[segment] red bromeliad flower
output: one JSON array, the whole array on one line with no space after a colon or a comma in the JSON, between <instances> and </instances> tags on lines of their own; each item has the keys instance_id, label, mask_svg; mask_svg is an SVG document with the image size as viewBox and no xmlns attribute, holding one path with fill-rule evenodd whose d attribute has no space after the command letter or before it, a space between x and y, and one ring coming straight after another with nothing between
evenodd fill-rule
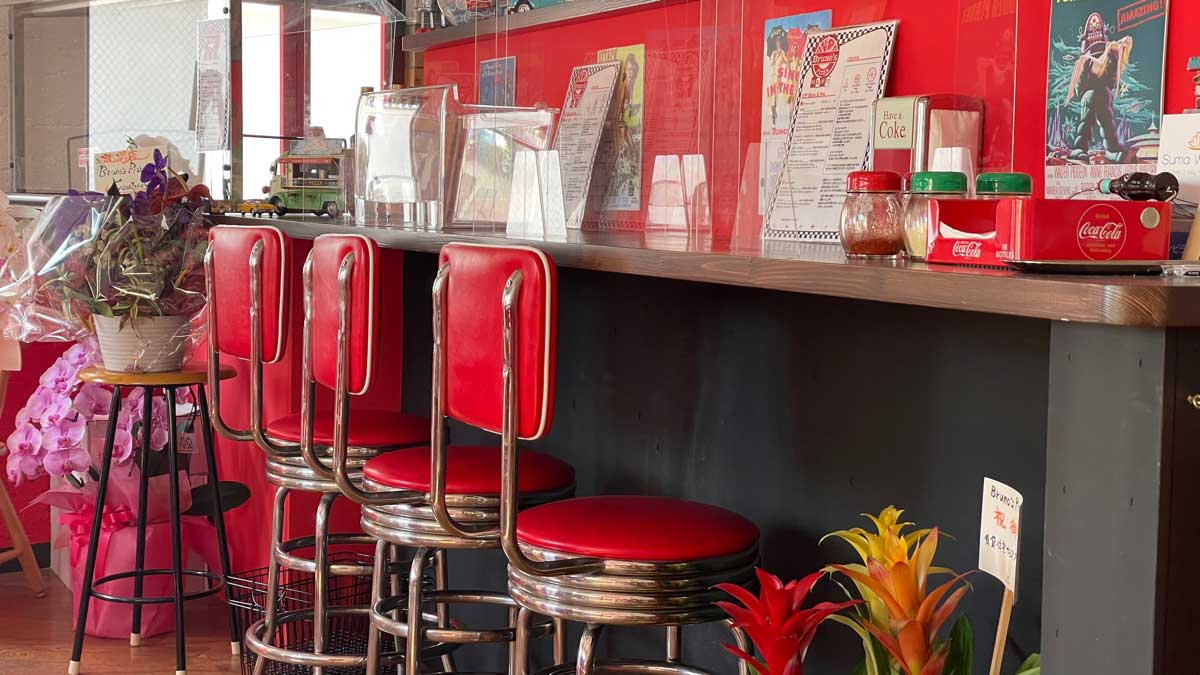
<instances>
[{"instance_id":1,"label":"red bromeliad flower","mask_svg":"<svg viewBox=\"0 0 1200 675\"><path fill-rule=\"evenodd\" d=\"M716 602L732 619L734 627L743 629L765 660L759 660L733 645L723 645L726 649L749 664L761 675L802 675L804 657L819 625L829 616L861 602L857 600L840 603L819 603L808 609L802 609L803 602L811 589L824 574L819 572L785 584L777 577L761 569L756 569L760 585L760 594L757 598L742 586L726 583L715 586L741 601L743 607L730 602Z\"/></svg>"}]
</instances>

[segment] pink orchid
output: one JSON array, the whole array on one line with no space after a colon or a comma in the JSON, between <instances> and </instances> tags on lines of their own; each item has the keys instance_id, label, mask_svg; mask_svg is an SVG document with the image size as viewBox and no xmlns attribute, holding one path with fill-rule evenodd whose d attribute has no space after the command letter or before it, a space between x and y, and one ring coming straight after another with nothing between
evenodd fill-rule
<instances>
[{"instance_id":1,"label":"pink orchid","mask_svg":"<svg viewBox=\"0 0 1200 675\"><path fill-rule=\"evenodd\" d=\"M45 387L39 387L31 398L28 404L30 418L36 421L44 428L54 425L60 420L72 414L71 402L68 397L58 395L53 391Z\"/></svg>"},{"instance_id":2,"label":"pink orchid","mask_svg":"<svg viewBox=\"0 0 1200 675\"><path fill-rule=\"evenodd\" d=\"M30 419L30 415L29 406L24 406L15 414L14 423L15 427L20 427L28 423Z\"/></svg>"},{"instance_id":3,"label":"pink orchid","mask_svg":"<svg viewBox=\"0 0 1200 675\"><path fill-rule=\"evenodd\" d=\"M78 369L71 366L64 360L60 358L39 377L39 384L59 395L67 394L74 385Z\"/></svg>"},{"instance_id":4,"label":"pink orchid","mask_svg":"<svg viewBox=\"0 0 1200 675\"><path fill-rule=\"evenodd\" d=\"M117 425L117 429L122 431L131 432L134 424L133 416L128 411L122 411L118 414Z\"/></svg>"},{"instance_id":5,"label":"pink orchid","mask_svg":"<svg viewBox=\"0 0 1200 675\"><path fill-rule=\"evenodd\" d=\"M78 448L82 442L86 429L86 423L79 415L75 417L61 420L56 424L42 431L42 446L49 452L60 452Z\"/></svg>"},{"instance_id":6,"label":"pink orchid","mask_svg":"<svg viewBox=\"0 0 1200 675\"><path fill-rule=\"evenodd\" d=\"M78 446L47 452L42 462L44 470L52 476L61 476L73 472L84 472L90 467L90 457L87 451Z\"/></svg>"},{"instance_id":7,"label":"pink orchid","mask_svg":"<svg viewBox=\"0 0 1200 675\"><path fill-rule=\"evenodd\" d=\"M104 412L110 396L109 392L101 386L93 383L88 383L83 385L76 394L74 401L75 410L86 420L93 420L95 416Z\"/></svg>"},{"instance_id":8,"label":"pink orchid","mask_svg":"<svg viewBox=\"0 0 1200 675\"><path fill-rule=\"evenodd\" d=\"M75 344L64 353L61 358L77 370L90 365L94 362L95 356L93 351L81 344Z\"/></svg>"},{"instance_id":9,"label":"pink orchid","mask_svg":"<svg viewBox=\"0 0 1200 675\"><path fill-rule=\"evenodd\" d=\"M127 463L133 456L133 438L128 430L118 428L114 436L113 453L113 461L119 465Z\"/></svg>"},{"instance_id":10,"label":"pink orchid","mask_svg":"<svg viewBox=\"0 0 1200 675\"><path fill-rule=\"evenodd\" d=\"M42 434L38 429L30 425L26 424L18 427L6 440L6 444L11 454L30 455L35 455L39 453L42 446Z\"/></svg>"},{"instance_id":11,"label":"pink orchid","mask_svg":"<svg viewBox=\"0 0 1200 675\"><path fill-rule=\"evenodd\" d=\"M136 419L140 419L142 410L142 404L144 392L144 388L136 388L129 391L123 400L122 406L125 411L129 412L132 417Z\"/></svg>"},{"instance_id":12,"label":"pink orchid","mask_svg":"<svg viewBox=\"0 0 1200 675\"><path fill-rule=\"evenodd\" d=\"M168 442L168 434L166 428L163 426L155 425L150 436L151 448L156 451L160 451L164 449Z\"/></svg>"},{"instance_id":13,"label":"pink orchid","mask_svg":"<svg viewBox=\"0 0 1200 675\"><path fill-rule=\"evenodd\" d=\"M11 452L7 458L6 467L8 477L14 486L20 486L25 479L34 479L39 476L42 463L41 456Z\"/></svg>"}]
</instances>

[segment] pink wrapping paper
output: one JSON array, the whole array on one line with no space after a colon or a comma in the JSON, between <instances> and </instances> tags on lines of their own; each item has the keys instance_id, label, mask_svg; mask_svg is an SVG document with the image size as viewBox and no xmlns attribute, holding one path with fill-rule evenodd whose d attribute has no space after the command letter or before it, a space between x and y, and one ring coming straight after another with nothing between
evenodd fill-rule
<instances>
[{"instance_id":1,"label":"pink wrapping paper","mask_svg":"<svg viewBox=\"0 0 1200 675\"><path fill-rule=\"evenodd\" d=\"M136 518L138 471L114 467L103 514L94 575L94 579L134 570L137 540ZM55 490L40 495L34 503L46 503L65 510L59 519L68 533L73 595L73 610L77 612L94 511L95 485L89 482L82 490ZM144 569L172 569L171 525L169 521L168 476L156 476L149 480ZM211 571L219 572L220 566L215 527L203 516L184 516L181 520L182 550L186 568L188 557L199 558ZM85 628L88 636L128 639L132 625L132 605L92 599ZM174 630L174 611L172 603L143 605L141 632L143 638L170 632ZM172 576L168 574L144 577L143 597L167 597L173 594ZM126 596L133 596L134 579L122 579L99 587L102 593ZM181 512L190 507L190 487L186 474L180 471ZM194 578L185 577L185 590L195 590Z\"/></svg>"}]
</instances>

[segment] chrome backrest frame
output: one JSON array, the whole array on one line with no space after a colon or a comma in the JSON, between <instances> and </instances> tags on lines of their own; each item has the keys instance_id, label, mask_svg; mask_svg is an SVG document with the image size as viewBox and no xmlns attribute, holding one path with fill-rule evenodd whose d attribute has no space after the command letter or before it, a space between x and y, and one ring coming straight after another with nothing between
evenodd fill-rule
<instances>
[{"instance_id":1,"label":"chrome backrest frame","mask_svg":"<svg viewBox=\"0 0 1200 675\"><path fill-rule=\"evenodd\" d=\"M426 493L415 491L366 492L350 477L348 423L350 412L350 367L349 348L352 295L350 286L355 264L354 252L348 252L340 262L338 270L338 304L337 361L334 393L333 452L332 467L325 465L317 455L314 441L316 382L313 372L312 318L313 314L312 281L313 256L311 252L303 268L304 308L300 451L306 465L319 476L333 481L345 496L360 505L368 506L419 503L427 499Z\"/></svg>"},{"instance_id":2,"label":"chrome backrest frame","mask_svg":"<svg viewBox=\"0 0 1200 675\"><path fill-rule=\"evenodd\" d=\"M250 367L251 373L251 429L235 429L226 422L221 415L220 394L221 385L217 322L219 302L215 289L214 260L214 248L210 245L204 258L208 312L207 331L208 353L208 374L212 424L223 437L240 442L253 442L270 457L293 457L295 452L270 441L264 433L263 389L264 363L261 352L262 270L263 243L259 241L253 245L248 263L250 279L250 304L249 308L251 341ZM287 302L286 298L281 298L280 302Z\"/></svg>"}]
</instances>

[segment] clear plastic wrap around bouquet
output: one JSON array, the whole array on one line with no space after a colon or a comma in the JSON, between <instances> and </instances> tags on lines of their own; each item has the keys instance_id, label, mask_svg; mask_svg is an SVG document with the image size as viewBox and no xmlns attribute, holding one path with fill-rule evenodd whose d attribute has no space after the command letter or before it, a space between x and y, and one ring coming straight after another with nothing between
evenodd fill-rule
<instances>
[{"instance_id":1,"label":"clear plastic wrap around bouquet","mask_svg":"<svg viewBox=\"0 0 1200 675\"><path fill-rule=\"evenodd\" d=\"M169 171L165 159L156 151L154 163L147 165L141 177L147 189L133 195L86 193L56 198L22 234L23 253L0 264L0 303L7 304L8 322L2 328L6 337L27 341L73 341L95 336L106 369L129 372L160 372L178 369L187 358L195 338L202 334L200 316L206 303L203 259L207 248L206 212L209 193L203 185L188 187L186 176Z\"/></svg>"}]
</instances>

